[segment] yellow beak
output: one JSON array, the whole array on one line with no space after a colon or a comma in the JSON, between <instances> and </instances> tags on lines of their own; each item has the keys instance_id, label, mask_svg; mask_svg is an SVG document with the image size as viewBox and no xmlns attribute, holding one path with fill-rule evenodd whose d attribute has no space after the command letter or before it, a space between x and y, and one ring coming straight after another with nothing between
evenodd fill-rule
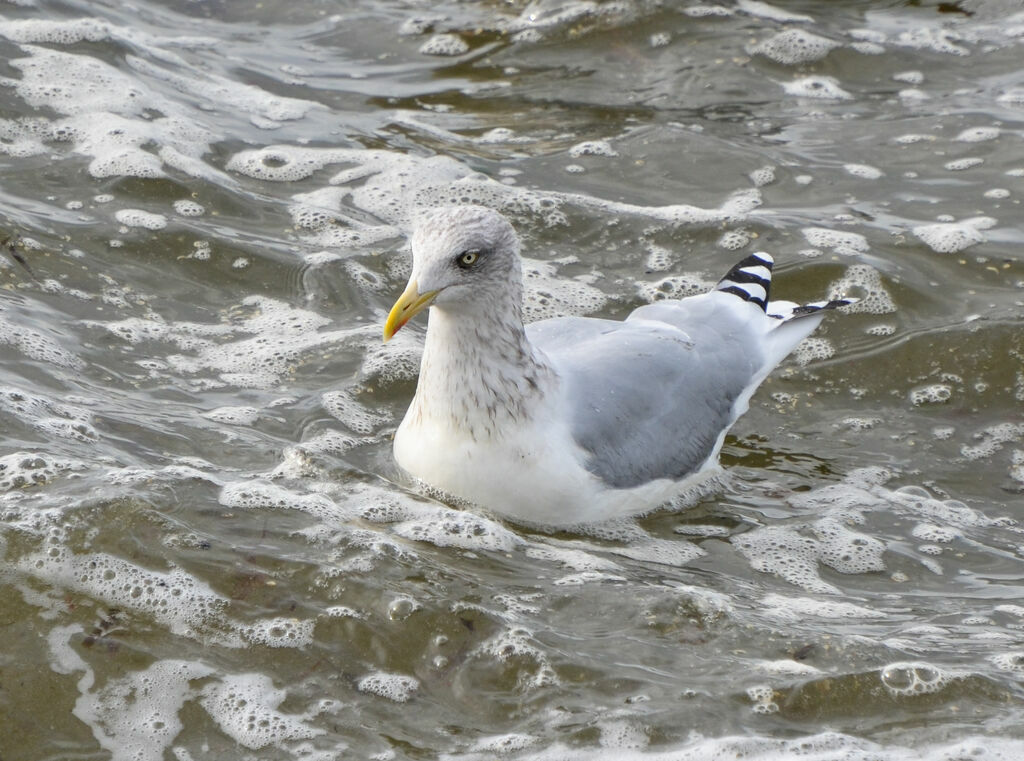
<instances>
[{"instance_id":1,"label":"yellow beak","mask_svg":"<svg viewBox=\"0 0 1024 761\"><path fill-rule=\"evenodd\" d=\"M430 305L439 292L435 290L420 294L415 280L411 280L405 290L391 309L384 326L383 335L383 341L387 342L411 319L417 314Z\"/></svg>"}]
</instances>

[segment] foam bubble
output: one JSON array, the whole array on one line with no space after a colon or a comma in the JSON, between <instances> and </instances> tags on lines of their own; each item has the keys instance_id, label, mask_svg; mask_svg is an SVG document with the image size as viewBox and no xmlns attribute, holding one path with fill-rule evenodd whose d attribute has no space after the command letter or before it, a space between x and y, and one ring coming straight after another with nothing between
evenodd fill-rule
<instances>
[{"instance_id":1,"label":"foam bubble","mask_svg":"<svg viewBox=\"0 0 1024 761\"><path fill-rule=\"evenodd\" d=\"M944 403L950 400L952 396L952 387L947 384L940 384L930 384L912 389L910 393L910 401L916 406L931 404Z\"/></svg>"},{"instance_id":2,"label":"foam bubble","mask_svg":"<svg viewBox=\"0 0 1024 761\"><path fill-rule=\"evenodd\" d=\"M776 694L774 689L769 685L756 685L747 689L747 695L754 704L752 709L754 713L763 714L770 714L779 712L779 706L776 700Z\"/></svg>"},{"instance_id":3,"label":"foam bubble","mask_svg":"<svg viewBox=\"0 0 1024 761\"><path fill-rule=\"evenodd\" d=\"M634 721L625 718L600 721L596 725L600 733L599 745L603 748L621 750L638 750L647 748L649 740L645 729Z\"/></svg>"},{"instance_id":4,"label":"foam bubble","mask_svg":"<svg viewBox=\"0 0 1024 761\"><path fill-rule=\"evenodd\" d=\"M746 557L754 569L761 572L774 574L809 591L828 594L838 594L840 589L822 580L817 571L818 543L814 538L800 535L792 529L782 526L767 526L730 538L730 542Z\"/></svg>"},{"instance_id":5,"label":"foam bubble","mask_svg":"<svg viewBox=\"0 0 1024 761\"><path fill-rule=\"evenodd\" d=\"M357 684L357 689L362 692L379 696L395 702L403 703L409 701L419 689L419 681L413 677L400 674L381 672L374 672L360 679Z\"/></svg>"},{"instance_id":6,"label":"foam bubble","mask_svg":"<svg viewBox=\"0 0 1024 761\"><path fill-rule=\"evenodd\" d=\"M962 142L982 142L994 140L1000 136L1001 132L1000 128L996 127L974 127L963 130L953 139Z\"/></svg>"},{"instance_id":7,"label":"foam bubble","mask_svg":"<svg viewBox=\"0 0 1024 761\"><path fill-rule=\"evenodd\" d=\"M522 540L515 534L496 522L471 512L424 505L415 518L394 524L392 530L394 534L413 540L427 542L439 547L455 547L473 550L507 552L522 544Z\"/></svg>"},{"instance_id":8,"label":"foam bubble","mask_svg":"<svg viewBox=\"0 0 1024 761\"><path fill-rule=\"evenodd\" d=\"M667 32L658 32L650 35L648 42L651 48L667 47L671 42L671 34Z\"/></svg>"},{"instance_id":9,"label":"foam bubble","mask_svg":"<svg viewBox=\"0 0 1024 761\"><path fill-rule=\"evenodd\" d=\"M989 457L1002 449L1005 444L1020 441L1024 436L1024 423L1015 423L1007 422L992 425L975 434L973 438L976 443L971 445L963 445L960 451L962 456L970 460L977 460Z\"/></svg>"},{"instance_id":10,"label":"foam bubble","mask_svg":"<svg viewBox=\"0 0 1024 761\"><path fill-rule=\"evenodd\" d=\"M1004 199L1009 197L1011 193L1008 189L1002 188L994 188L983 192L983 197L991 199Z\"/></svg>"},{"instance_id":11,"label":"foam bubble","mask_svg":"<svg viewBox=\"0 0 1024 761\"><path fill-rule=\"evenodd\" d=\"M648 255L645 261L645 268L651 271L664 271L670 269L674 262L675 258L674 254L671 250L664 247L650 243L647 245Z\"/></svg>"},{"instance_id":12,"label":"foam bubble","mask_svg":"<svg viewBox=\"0 0 1024 761\"><path fill-rule=\"evenodd\" d=\"M791 23L814 22L813 17L782 9L761 0L737 0L736 7L749 15L781 23Z\"/></svg>"},{"instance_id":13,"label":"foam bubble","mask_svg":"<svg viewBox=\"0 0 1024 761\"><path fill-rule=\"evenodd\" d=\"M640 296L645 300L651 303L665 299L679 299L707 292L714 287L714 281L705 280L695 275L683 274L663 278L655 282L637 282L637 289Z\"/></svg>"},{"instance_id":14,"label":"foam bubble","mask_svg":"<svg viewBox=\"0 0 1024 761\"><path fill-rule=\"evenodd\" d=\"M775 166L768 165L755 170L748 175L751 180L756 187L762 187L774 183L776 180Z\"/></svg>"},{"instance_id":15,"label":"foam bubble","mask_svg":"<svg viewBox=\"0 0 1024 761\"><path fill-rule=\"evenodd\" d=\"M885 612L847 602L801 597L790 597L772 593L765 594L761 602L761 608L764 615L780 621L796 623L811 617L834 620L845 619L875 619L888 617Z\"/></svg>"},{"instance_id":16,"label":"foam bubble","mask_svg":"<svg viewBox=\"0 0 1024 761\"><path fill-rule=\"evenodd\" d=\"M301 511L324 521L341 522L352 517L352 513L326 495L320 494L303 494L273 483L259 480L234 481L224 485L218 497L218 502L226 508L251 510L260 509L288 509Z\"/></svg>"},{"instance_id":17,"label":"foam bubble","mask_svg":"<svg viewBox=\"0 0 1024 761\"><path fill-rule=\"evenodd\" d=\"M27 326L4 317L4 310L0 306L0 346L9 346L30 359L48 363L60 367L77 370L84 368L85 363L74 354L63 348L53 339Z\"/></svg>"},{"instance_id":18,"label":"foam bubble","mask_svg":"<svg viewBox=\"0 0 1024 761\"><path fill-rule=\"evenodd\" d=\"M311 738L324 734L325 730L307 724L308 714L293 714L280 711L280 706L288 697L286 690L275 688L269 675L256 673L226 674L220 681L209 684L202 689L200 703L223 732L243 747L255 750L271 745L279 745L284 742Z\"/></svg>"},{"instance_id":19,"label":"foam bubble","mask_svg":"<svg viewBox=\"0 0 1024 761\"><path fill-rule=\"evenodd\" d=\"M302 620L294 618L279 618L262 619L252 624L236 624L234 628L241 636L251 644L277 648L301 648L312 644L315 625L315 620Z\"/></svg>"},{"instance_id":20,"label":"foam bubble","mask_svg":"<svg viewBox=\"0 0 1024 761\"><path fill-rule=\"evenodd\" d=\"M883 554L884 545L874 538L852 530L835 518L825 517L805 527L767 526L743 534L731 536L730 540L749 561L755 570L775 574L809 591L834 594L839 592L838 588L824 581L818 574L816 566L820 563L844 574L859 574L884 570ZM812 531L814 536L798 533L801 528Z\"/></svg>"},{"instance_id":21,"label":"foam bubble","mask_svg":"<svg viewBox=\"0 0 1024 761\"><path fill-rule=\"evenodd\" d=\"M167 218L161 214L153 213L138 209L122 209L115 213L116 220L127 227L140 227L150 230L159 230L164 229L167 225Z\"/></svg>"},{"instance_id":22,"label":"foam bubble","mask_svg":"<svg viewBox=\"0 0 1024 761\"><path fill-rule=\"evenodd\" d=\"M850 100L853 96L839 85L838 79L829 76L819 75L797 79L782 85L785 92L790 95L806 98L840 100Z\"/></svg>"},{"instance_id":23,"label":"foam bubble","mask_svg":"<svg viewBox=\"0 0 1024 761\"><path fill-rule=\"evenodd\" d=\"M589 155L596 156L616 157L620 154L612 147L611 143L605 140L595 140L593 141L585 141L572 146L568 152L571 157L576 158Z\"/></svg>"},{"instance_id":24,"label":"foam bubble","mask_svg":"<svg viewBox=\"0 0 1024 761\"><path fill-rule=\"evenodd\" d=\"M885 174L879 169L869 165L850 163L852 164L844 164L844 169L850 174L854 176L866 179L878 179Z\"/></svg>"},{"instance_id":25,"label":"foam bubble","mask_svg":"<svg viewBox=\"0 0 1024 761\"><path fill-rule=\"evenodd\" d=\"M907 71L899 72L892 75L892 80L914 85L919 85L923 83L925 78L922 72L918 70L909 70Z\"/></svg>"},{"instance_id":26,"label":"foam bubble","mask_svg":"<svg viewBox=\"0 0 1024 761\"><path fill-rule=\"evenodd\" d=\"M980 165L984 163L984 159L977 157L964 157L966 158L957 159L944 164L944 168L949 171L963 171Z\"/></svg>"},{"instance_id":27,"label":"foam bubble","mask_svg":"<svg viewBox=\"0 0 1024 761\"><path fill-rule=\"evenodd\" d=\"M997 220L989 217L977 217L955 222L942 222L934 224L914 227L912 232L934 251L941 253L955 253L982 242L986 239L980 231L995 225Z\"/></svg>"},{"instance_id":28,"label":"foam bubble","mask_svg":"<svg viewBox=\"0 0 1024 761\"><path fill-rule=\"evenodd\" d=\"M536 744L539 740L535 736L513 733L481 737L474 741L471 750L475 752L504 754L523 750Z\"/></svg>"},{"instance_id":29,"label":"foam bubble","mask_svg":"<svg viewBox=\"0 0 1024 761\"><path fill-rule=\"evenodd\" d=\"M920 142L933 142L937 138L933 135L914 133L909 133L897 137L893 140L898 144L905 145L914 144Z\"/></svg>"},{"instance_id":30,"label":"foam bubble","mask_svg":"<svg viewBox=\"0 0 1024 761\"><path fill-rule=\"evenodd\" d=\"M467 53L470 49L468 44L459 35L450 33L441 33L433 36L429 39L419 48L419 52L424 55L441 56L458 56Z\"/></svg>"},{"instance_id":31,"label":"foam bubble","mask_svg":"<svg viewBox=\"0 0 1024 761\"><path fill-rule=\"evenodd\" d=\"M173 201L173 207L176 213L181 216L190 217L202 216L205 212L205 208L200 204L194 201L187 199Z\"/></svg>"},{"instance_id":32,"label":"foam bubble","mask_svg":"<svg viewBox=\"0 0 1024 761\"><path fill-rule=\"evenodd\" d=\"M176 635L200 638L200 632L206 631L223 644L238 645L237 640L210 633L209 624L225 610L228 600L213 592L209 587L180 568L172 567L167 571L154 571L105 553L74 554L66 547L59 533L46 536L42 551L24 556L15 564L22 572L56 586L93 596L111 606L150 615Z\"/></svg>"},{"instance_id":33,"label":"foam bubble","mask_svg":"<svg viewBox=\"0 0 1024 761\"><path fill-rule=\"evenodd\" d=\"M998 653L989 657L989 661L995 665L1000 670L1012 672L1019 675L1024 675L1024 651L1012 651L1014 652Z\"/></svg>"},{"instance_id":34,"label":"foam bubble","mask_svg":"<svg viewBox=\"0 0 1024 761\"><path fill-rule=\"evenodd\" d=\"M558 277L555 264L523 257L524 294L524 320L528 323L559 316L588 314L600 310L606 303L608 297L604 292L581 279L567 279Z\"/></svg>"},{"instance_id":35,"label":"foam bubble","mask_svg":"<svg viewBox=\"0 0 1024 761\"><path fill-rule=\"evenodd\" d=\"M732 251L740 249L748 245L751 239L750 234L743 230L731 230L723 233L717 242L716 245L724 249Z\"/></svg>"},{"instance_id":36,"label":"foam bubble","mask_svg":"<svg viewBox=\"0 0 1024 761\"><path fill-rule=\"evenodd\" d=\"M962 42L962 37L955 31L950 29L922 26L913 29L900 32L893 41L897 45L919 49L925 49L950 55L963 56L969 55L969 49L957 43Z\"/></svg>"},{"instance_id":37,"label":"foam bubble","mask_svg":"<svg viewBox=\"0 0 1024 761\"><path fill-rule=\"evenodd\" d=\"M827 56L830 51L841 45L827 38L799 29L787 29L749 48L750 53L764 56L778 63L792 65L819 60Z\"/></svg>"},{"instance_id":38,"label":"foam bubble","mask_svg":"<svg viewBox=\"0 0 1024 761\"><path fill-rule=\"evenodd\" d=\"M87 675L78 685L82 693L75 704L74 715L90 727L97 742L115 758L136 761L160 761L183 728L183 724L178 714L184 703L196 695L190 681L210 677L215 670L199 661L159 660L145 669L107 680L99 689L89 690L95 676L83 661L75 665L86 669Z\"/></svg>"},{"instance_id":39,"label":"foam bubble","mask_svg":"<svg viewBox=\"0 0 1024 761\"><path fill-rule=\"evenodd\" d=\"M372 411L356 399L350 391L335 391L324 393L321 397L321 402L325 410L351 430L359 434L370 435L381 425L389 420L386 416L378 414Z\"/></svg>"},{"instance_id":40,"label":"foam bubble","mask_svg":"<svg viewBox=\"0 0 1024 761\"><path fill-rule=\"evenodd\" d=\"M45 453L35 453L22 451L0 456L0 493L48 483L61 473L86 469L85 463L75 460L54 457Z\"/></svg>"},{"instance_id":41,"label":"foam bubble","mask_svg":"<svg viewBox=\"0 0 1024 761\"><path fill-rule=\"evenodd\" d=\"M879 671L879 678L885 688L895 697L905 697L935 693L940 691L955 678L953 674L931 664L923 662L899 662L888 665Z\"/></svg>"},{"instance_id":42,"label":"foam bubble","mask_svg":"<svg viewBox=\"0 0 1024 761\"><path fill-rule=\"evenodd\" d=\"M803 340L793 352L794 358L799 365L804 366L813 361L827 359L835 355L835 348L832 342L826 338L818 336L811 336Z\"/></svg>"},{"instance_id":43,"label":"foam bubble","mask_svg":"<svg viewBox=\"0 0 1024 761\"><path fill-rule=\"evenodd\" d=\"M697 4L699 5L688 6L683 9L683 13L688 16L695 18L718 17L727 17L735 15L734 9L719 5Z\"/></svg>"},{"instance_id":44,"label":"foam bubble","mask_svg":"<svg viewBox=\"0 0 1024 761\"><path fill-rule=\"evenodd\" d=\"M831 249L840 254L853 255L869 251L869 245L865 236L858 233L834 230L828 228L810 227L801 229L804 238L813 246Z\"/></svg>"},{"instance_id":45,"label":"foam bubble","mask_svg":"<svg viewBox=\"0 0 1024 761\"><path fill-rule=\"evenodd\" d=\"M829 298L840 298L846 295L854 295L860 300L843 308L845 312L852 313L886 314L896 312L896 306L883 283L879 272L867 264L855 264L850 267L843 277L829 285Z\"/></svg>"},{"instance_id":46,"label":"foam bubble","mask_svg":"<svg viewBox=\"0 0 1024 761\"><path fill-rule=\"evenodd\" d=\"M247 426L251 426L255 424L259 418L260 414L258 408L247 406L239 406L237 407L220 407L203 413L203 417L214 421L231 425Z\"/></svg>"},{"instance_id":47,"label":"foam bubble","mask_svg":"<svg viewBox=\"0 0 1024 761\"><path fill-rule=\"evenodd\" d=\"M0 410L10 414L36 429L57 437L85 442L93 442L99 439L99 434L92 423L92 414L87 410L72 404L57 401L44 396L30 393L14 387L0 387Z\"/></svg>"}]
</instances>

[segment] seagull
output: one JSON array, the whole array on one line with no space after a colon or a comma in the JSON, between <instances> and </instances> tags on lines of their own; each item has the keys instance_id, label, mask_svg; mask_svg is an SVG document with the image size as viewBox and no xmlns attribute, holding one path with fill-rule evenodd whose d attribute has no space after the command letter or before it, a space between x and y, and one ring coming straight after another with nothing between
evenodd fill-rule
<instances>
[{"instance_id":1,"label":"seagull","mask_svg":"<svg viewBox=\"0 0 1024 761\"><path fill-rule=\"evenodd\" d=\"M773 369L822 321L825 311L852 303L855 299L837 299L802 305L769 299L773 258L757 252L738 262L710 292L677 300L663 300L634 309L624 321L575 316L557 317L524 325L522 269L518 238L511 224L493 209L466 205L434 209L420 218L411 237L413 261L409 283L387 316L383 332L385 342L422 310L430 309L416 393L394 437L393 452L399 466L430 489L518 522L543 527L582 526L646 513L669 503L722 473L717 459L728 429L747 409L752 394Z\"/></svg>"}]
</instances>

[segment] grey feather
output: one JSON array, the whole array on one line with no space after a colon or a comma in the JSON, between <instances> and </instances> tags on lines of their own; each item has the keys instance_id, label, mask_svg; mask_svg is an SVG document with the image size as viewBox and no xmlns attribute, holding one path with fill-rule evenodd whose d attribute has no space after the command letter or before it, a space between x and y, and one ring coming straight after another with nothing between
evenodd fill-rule
<instances>
[{"instance_id":1,"label":"grey feather","mask_svg":"<svg viewBox=\"0 0 1024 761\"><path fill-rule=\"evenodd\" d=\"M763 375L764 356L754 337L746 334L742 318L725 303L721 309L701 309L700 322L694 321L693 299L641 307L625 322L578 318L550 320L526 327L532 343L543 351L565 383L572 402L571 430L575 440L588 454L587 469L612 488L628 488L661 478L679 479L697 470L712 455L721 432L729 427L742 411L735 404ZM692 326L689 333L668 323L667 319Z\"/></svg>"}]
</instances>

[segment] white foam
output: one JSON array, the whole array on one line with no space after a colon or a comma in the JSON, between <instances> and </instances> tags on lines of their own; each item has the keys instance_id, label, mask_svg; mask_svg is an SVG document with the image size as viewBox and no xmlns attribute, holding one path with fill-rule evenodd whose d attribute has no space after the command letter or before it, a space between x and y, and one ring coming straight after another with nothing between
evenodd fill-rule
<instances>
[{"instance_id":1,"label":"white foam","mask_svg":"<svg viewBox=\"0 0 1024 761\"><path fill-rule=\"evenodd\" d=\"M377 428L390 421L388 417L371 411L368 407L356 399L352 392L346 391L331 391L323 393L321 397L321 402L325 410L351 430L356 433L364 435L371 435Z\"/></svg>"},{"instance_id":2,"label":"white foam","mask_svg":"<svg viewBox=\"0 0 1024 761\"><path fill-rule=\"evenodd\" d=\"M913 234L920 239L933 250L940 253L955 253L986 240L980 231L996 225L996 220L990 217L975 217L957 222L942 222L934 224L917 226L912 229Z\"/></svg>"},{"instance_id":3,"label":"white foam","mask_svg":"<svg viewBox=\"0 0 1024 761\"><path fill-rule=\"evenodd\" d=\"M658 32L651 35L648 40L650 47L654 48L667 47L671 42L672 38L670 33L666 32Z\"/></svg>"},{"instance_id":4,"label":"white foam","mask_svg":"<svg viewBox=\"0 0 1024 761\"><path fill-rule=\"evenodd\" d=\"M18 451L0 457L0 493L46 484L62 473L84 470L87 464L76 460L55 457L46 453Z\"/></svg>"},{"instance_id":5,"label":"white foam","mask_svg":"<svg viewBox=\"0 0 1024 761\"><path fill-rule=\"evenodd\" d=\"M435 56L458 56L467 53L470 49L468 44L459 35L451 33L441 33L433 36L423 43L419 50L420 54Z\"/></svg>"},{"instance_id":6,"label":"white foam","mask_svg":"<svg viewBox=\"0 0 1024 761\"><path fill-rule=\"evenodd\" d=\"M965 129L953 139L962 142L984 142L997 139L1001 134L1001 129L997 127L987 127L982 126Z\"/></svg>"},{"instance_id":7,"label":"white foam","mask_svg":"<svg viewBox=\"0 0 1024 761\"><path fill-rule=\"evenodd\" d=\"M840 46L837 42L801 29L787 29L750 47L749 53L762 55L778 63L792 65L817 61L827 56L829 52Z\"/></svg>"},{"instance_id":8,"label":"white foam","mask_svg":"<svg viewBox=\"0 0 1024 761\"><path fill-rule=\"evenodd\" d=\"M188 199L181 199L173 202L173 207L176 213L185 217L193 217L202 216L205 212L205 207L198 203Z\"/></svg>"},{"instance_id":9,"label":"white foam","mask_svg":"<svg viewBox=\"0 0 1024 761\"><path fill-rule=\"evenodd\" d=\"M178 714L185 702L195 697L197 691L190 682L211 676L215 670L201 662L178 660L159 660L142 670L107 680L100 688L92 689L93 673L82 660L76 663L74 670L86 670L86 677L79 682L80 693L72 713L89 727L98 743L118 761L163 761L166 752L184 727Z\"/></svg>"},{"instance_id":10,"label":"white foam","mask_svg":"<svg viewBox=\"0 0 1024 761\"><path fill-rule=\"evenodd\" d=\"M683 8L682 11L685 15L695 18L720 17L727 17L735 15L735 10L724 6L718 5L698 4Z\"/></svg>"},{"instance_id":11,"label":"white foam","mask_svg":"<svg viewBox=\"0 0 1024 761\"><path fill-rule=\"evenodd\" d=\"M748 175L755 187L763 187L771 184L776 181L776 174L774 166L768 165L755 170Z\"/></svg>"},{"instance_id":12,"label":"white foam","mask_svg":"<svg viewBox=\"0 0 1024 761\"><path fill-rule=\"evenodd\" d=\"M42 580L54 586L93 596L111 606L150 615L174 634L200 639L207 635L223 644L238 646L237 638L228 638L211 630L210 625L222 615L228 601L214 592L208 586L180 568L172 567L167 571L157 571L141 567L121 558L104 553L75 554L68 549L60 532L51 531L46 537L43 550L25 555L16 562L16 567L23 573Z\"/></svg>"},{"instance_id":13,"label":"white foam","mask_svg":"<svg viewBox=\"0 0 1024 761\"><path fill-rule=\"evenodd\" d=\"M159 230L164 229L167 225L167 217L161 214L149 212L139 209L122 209L115 212L115 218L118 222L127 227L139 227L150 230Z\"/></svg>"},{"instance_id":14,"label":"white foam","mask_svg":"<svg viewBox=\"0 0 1024 761\"><path fill-rule=\"evenodd\" d=\"M43 362L64 368L80 370L85 366L84 362L72 352L64 348L54 339L37 330L6 317L4 308L0 304L0 346L9 346L30 359Z\"/></svg>"},{"instance_id":15,"label":"white foam","mask_svg":"<svg viewBox=\"0 0 1024 761\"><path fill-rule=\"evenodd\" d=\"M212 374L217 378L204 381L209 386L233 384L242 387L272 387L307 353L322 346L351 340L364 341L370 334L379 337L379 328L370 324L332 331L319 331L331 321L311 311L296 308L284 302L259 296L250 296L241 303L245 310L236 310L220 324L185 323L164 323L156 319L130 318L122 321L93 323L132 343L153 340L169 341L190 354L172 354L166 357L165 362L178 373L186 375ZM251 334L251 338L235 338L240 334Z\"/></svg>"},{"instance_id":16,"label":"white foam","mask_svg":"<svg viewBox=\"0 0 1024 761\"><path fill-rule=\"evenodd\" d=\"M289 509L304 512L323 521L341 522L352 517L352 512L325 495L295 492L280 485L260 480L241 480L224 484L218 498L219 503L227 508L252 510L259 509Z\"/></svg>"},{"instance_id":17,"label":"white foam","mask_svg":"<svg viewBox=\"0 0 1024 761\"><path fill-rule=\"evenodd\" d=\"M946 384L936 383L917 387L911 390L909 397L912 404L916 406L931 404L945 403L951 399L953 391L952 386Z\"/></svg>"},{"instance_id":18,"label":"white foam","mask_svg":"<svg viewBox=\"0 0 1024 761\"><path fill-rule=\"evenodd\" d=\"M888 617L885 612L852 603L833 600L823 600L805 597L791 597L770 593L765 595L761 601L762 610L765 615L780 621L796 623L810 617L833 620L846 619L875 619Z\"/></svg>"},{"instance_id":19,"label":"white foam","mask_svg":"<svg viewBox=\"0 0 1024 761\"><path fill-rule=\"evenodd\" d=\"M715 286L715 281L706 280L696 275L682 274L667 277L655 282L637 282L637 291L644 300L652 303L664 299L679 299L707 292Z\"/></svg>"},{"instance_id":20,"label":"white foam","mask_svg":"<svg viewBox=\"0 0 1024 761\"><path fill-rule=\"evenodd\" d=\"M870 247L865 236L861 234L847 231L842 231L817 227L808 227L801 230L804 237L812 246L831 249L837 253L847 255L854 255L869 251Z\"/></svg>"},{"instance_id":21,"label":"white foam","mask_svg":"<svg viewBox=\"0 0 1024 761\"><path fill-rule=\"evenodd\" d=\"M786 93L797 97L836 100L849 100L854 97L839 85L839 81L835 77L820 75L799 78L783 84L783 88Z\"/></svg>"},{"instance_id":22,"label":"white foam","mask_svg":"<svg viewBox=\"0 0 1024 761\"><path fill-rule=\"evenodd\" d=\"M988 660L995 665L998 669L1011 672L1018 675L1024 675L1024 650L993 654Z\"/></svg>"},{"instance_id":23,"label":"white foam","mask_svg":"<svg viewBox=\"0 0 1024 761\"><path fill-rule=\"evenodd\" d=\"M948 171L963 171L980 165L984 163L984 159L977 157L967 157L950 161L944 164L944 168Z\"/></svg>"},{"instance_id":24,"label":"white foam","mask_svg":"<svg viewBox=\"0 0 1024 761\"><path fill-rule=\"evenodd\" d=\"M617 151L612 147L611 143L605 140L592 140L579 143L572 146L568 151L569 155L574 158L578 158L582 156L599 156L614 157L619 155Z\"/></svg>"},{"instance_id":25,"label":"white foam","mask_svg":"<svg viewBox=\"0 0 1024 761\"><path fill-rule=\"evenodd\" d=\"M940 691L953 680L957 678L955 674L925 662L898 662L889 665L880 670L879 677L884 687L895 697L907 697L917 695L932 694Z\"/></svg>"},{"instance_id":26,"label":"white foam","mask_svg":"<svg viewBox=\"0 0 1024 761\"><path fill-rule=\"evenodd\" d=\"M63 402L38 394L31 393L18 388L8 386L0 388L0 409L38 430L63 439L71 439L83 442L94 442L100 439L99 433L93 425L93 415L88 410L68 402Z\"/></svg>"},{"instance_id":27,"label":"white foam","mask_svg":"<svg viewBox=\"0 0 1024 761\"><path fill-rule=\"evenodd\" d=\"M845 312L852 313L885 314L896 312L896 305L882 281L880 273L868 264L855 264L848 268L842 278L829 285L829 299L841 298L847 295L855 296L860 300L843 308Z\"/></svg>"},{"instance_id":28,"label":"white foam","mask_svg":"<svg viewBox=\"0 0 1024 761\"><path fill-rule=\"evenodd\" d=\"M907 70L909 71L898 72L892 75L892 80L914 85L919 85L923 83L925 78L922 72L918 70Z\"/></svg>"},{"instance_id":29,"label":"white foam","mask_svg":"<svg viewBox=\"0 0 1024 761\"><path fill-rule=\"evenodd\" d=\"M920 142L934 142L937 138L933 135L914 133L908 133L894 138L894 142L898 144L905 145L914 144Z\"/></svg>"},{"instance_id":30,"label":"white foam","mask_svg":"<svg viewBox=\"0 0 1024 761\"><path fill-rule=\"evenodd\" d=\"M242 747L257 750L271 745L280 746L283 742L312 738L324 734L326 730L307 724L310 714L283 713L279 708L288 696L286 690L275 688L269 675L258 673L227 674L202 689L200 703L223 732Z\"/></svg>"},{"instance_id":31,"label":"white foam","mask_svg":"<svg viewBox=\"0 0 1024 761\"><path fill-rule=\"evenodd\" d=\"M924 26L918 26L910 30L900 32L892 41L898 45L918 49L923 49L946 54L960 56L970 55L970 49L960 44L963 38L954 30L944 28Z\"/></svg>"},{"instance_id":32,"label":"white foam","mask_svg":"<svg viewBox=\"0 0 1024 761\"><path fill-rule=\"evenodd\" d=\"M792 23L812 22L815 20L810 16L791 12L770 4L761 0L737 0L736 7L749 15L777 22Z\"/></svg>"},{"instance_id":33,"label":"white foam","mask_svg":"<svg viewBox=\"0 0 1024 761\"><path fill-rule=\"evenodd\" d=\"M471 752L504 754L523 750L536 744L540 741L536 736L514 733L481 737L475 740L471 748Z\"/></svg>"},{"instance_id":34,"label":"white foam","mask_svg":"<svg viewBox=\"0 0 1024 761\"><path fill-rule=\"evenodd\" d=\"M877 179L885 175L879 168L868 165L850 163L852 164L844 164L844 169L850 174L854 176L866 179Z\"/></svg>"},{"instance_id":35,"label":"white foam","mask_svg":"<svg viewBox=\"0 0 1024 761\"><path fill-rule=\"evenodd\" d=\"M415 694L419 688L419 681L413 677L406 675L382 672L375 672L361 678L357 684L357 688L362 692L376 695L395 702L402 703L408 702Z\"/></svg>"},{"instance_id":36,"label":"white foam","mask_svg":"<svg viewBox=\"0 0 1024 761\"><path fill-rule=\"evenodd\" d=\"M960 454L969 460L977 460L989 457L1002 449L1005 444L1012 442L1017 442L1024 438L1024 423L1005 422L991 425L973 435L974 444L968 445L962 445Z\"/></svg>"},{"instance_id":37,"label":"white foam","mask_svg":"<svg viewBox=\"0 0 1024 761\"><path fill-rule=\"evenodd\" d=\"M397 523L391 527L394 534L417 541L424 541L439 547L456 547L469 550L508 552L523 543L522 539L499 523L469 511L453 510L445 507L424 505L415 518Z\"/></svg>"},{"instance_id":38,"label":"white foam","mask_svg":"<svg viewBox=\"0 0 1024 761\"><path fill-rule=\"evenodd\" d=\"M822 360L830 358L835 355L835 348L833 343L829 339L819 336L811 336L802 340L793 353L794 359L799 365L804 366L814 361Z\"/></svg>"},{"instance_id":39,"label":"white foam","mask_svg":"<svg viewBox=\"0 0 1024 761\"><path fill-rule=\"evenodd\" d=\"M738 250L746 246L750 243L751 237L749 233L743 230L729 230L722 234L716 243L717 247L732 251Z\"/></svg>"},{"instance_id":40,"label":"white foam","mask_svg":"<svg viewBox=\"0 0 1024 761\"><path fill-rule=\"evenodd\" d=\"M524 294L524 321L528 323L559 316L590 314L599 310L606 304L608 298L605 293L582 278L566 279L557 275L557 268L553 263L523 257Z\"/></svg>"}]
</instances>

